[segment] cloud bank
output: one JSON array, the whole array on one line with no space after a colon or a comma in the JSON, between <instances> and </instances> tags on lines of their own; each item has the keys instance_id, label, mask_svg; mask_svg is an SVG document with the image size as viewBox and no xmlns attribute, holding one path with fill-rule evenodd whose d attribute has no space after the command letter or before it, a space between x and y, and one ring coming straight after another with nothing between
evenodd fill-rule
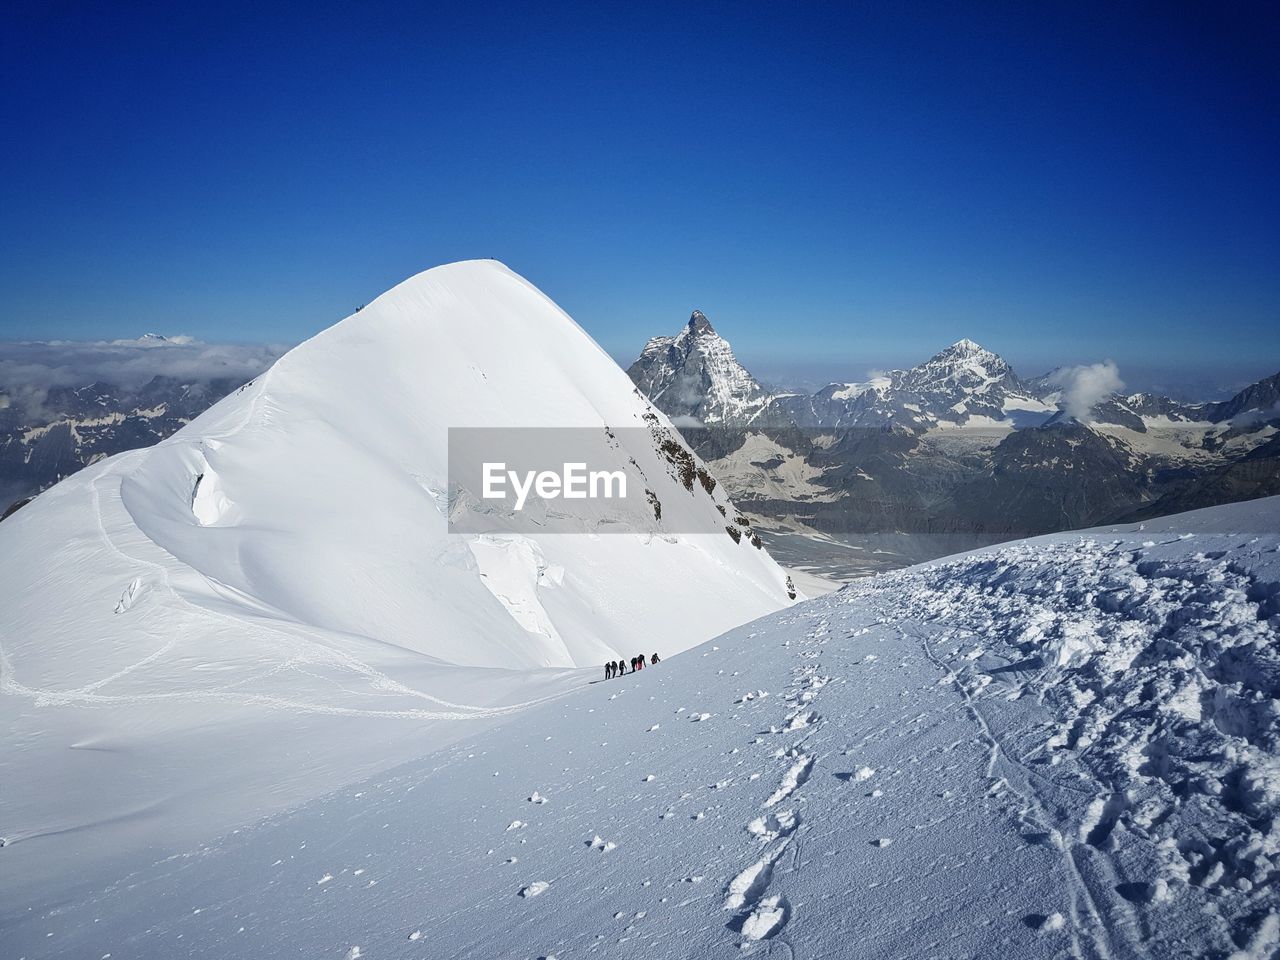
<instances>
[{"instance_id":1,"label":"cloud bank","mask_svg":"<svg viewBox=\"0 0 1280 960\"><path fill-rule=\"evenodd\" d=\"M13 405L37 417L42 410L49 390L103 382L127 391L137 390L158 375L198 386L222 379L245 382L261 373L289 348L280 344L212 344L184 336L166 337L150 334L135 340L92 341L34 341L0 342L0 410Z\"/></svg>"}]
</instances>

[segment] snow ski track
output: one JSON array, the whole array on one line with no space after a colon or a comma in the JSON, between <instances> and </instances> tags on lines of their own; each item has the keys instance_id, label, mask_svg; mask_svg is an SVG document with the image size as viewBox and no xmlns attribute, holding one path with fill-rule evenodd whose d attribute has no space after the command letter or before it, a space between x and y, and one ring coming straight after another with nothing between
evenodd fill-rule
<instances>
[{"instance_id":1,"label":"snow ski track","mask_svg":"<svg viewBox=\"0 0 1280 960\"><path fill-rule=\"evenodd\" d=\"M1061 859L1066 875L1066 887L1072 914L1069 926L1073 956L1108 960L1112 957L1111 936L1115 931L1081 871L1078 855L1088 856L1088 851L1077 851L1082 844L1061 835L1034 786L1036 776L1028 776L1020 789L1008 777L998 775L997 767L1003 762L1028 774L1033 773L1006 751L958 673L948 668L930 649L928 639L922 632L912 630L910 634L918 641L925 657L949 680L962 699L966 710L978 728L979 734L989 750L986 775L994 788L1003 788L1016 796L1023 804L1021 816L1038 825L1053 839L1054 846L1063 853ZM1137 957L1149 956L1140 943L1127 938L1123 955ZM1088 923L1080 924L1082 913ZM1049 780L1055 787L1061 785Z\"/></svg>"}]
</instances>

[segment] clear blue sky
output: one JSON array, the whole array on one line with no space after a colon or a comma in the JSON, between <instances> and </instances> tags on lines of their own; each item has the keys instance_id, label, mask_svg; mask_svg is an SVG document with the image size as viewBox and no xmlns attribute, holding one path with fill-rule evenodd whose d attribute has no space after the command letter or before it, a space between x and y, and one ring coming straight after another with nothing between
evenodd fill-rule
<instances>
[{"instance_id":1,"label":"clear blue sky","mask_svg":"<svg viewBox=\"0 0 1280 960\"><path fill-rule=\"evenodd\" d=\"M748 360L846 366L850 371L919 358L964 335L986 343L1025 368L1110 357L1129 365L1280 369L1280 31L1273 5L964 3L407 4L200 5L61 3L10 5L0 37L0 339L130 337L149 329L219 340L299 340L409 275L440 262L485 255L499 258L543 288L617 356L632 356L648 335L674 331L695 305L705 311Z\"/></svg>"}]
</instances>

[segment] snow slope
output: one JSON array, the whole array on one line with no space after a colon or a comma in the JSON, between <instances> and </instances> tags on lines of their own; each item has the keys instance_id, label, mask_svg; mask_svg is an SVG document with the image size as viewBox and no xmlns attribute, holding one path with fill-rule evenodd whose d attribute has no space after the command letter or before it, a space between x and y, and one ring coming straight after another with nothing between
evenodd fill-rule
<instances>
[{"instance_id":1,"label":"snow slope","mask_svg":"<svg viewBox=\"0 0 1280 960\"><path fill-rule=\"evenodd\" d=\"M25 786L0 792L0 835L8 838L0 880L0 911L18 910L16 893L61 896L119 855L144 857L304 800L465 734L450 724L474 727L578 683L572 668L643 651L671 654L788 603L786 576L764 551L724 533L726 495L682 480L664 447L679 438L600 348L542 293L495 261L473 261L427 270L290 352L262 375L159 444L98 463L42 495L0 527L0 782ZM596 434L603 455L636 473L683 529L720 530L715 534L600 534L593 525L629 518L585 512L584 533L540 536L517 531L468 537L448 534L447 427L578 427Z\"/></svg>"},{"instance_id":2,"label":"snow slope","mask_svg":"<svg viewBox=\"0 0 1280 960\"><path fill-rule=\"evenodd\" d=\"M857 582L841 591L751 623L656 666L536 707L449 748L138 872L101 891L9 922L6 941L15 957L608 957L852 956L865 957L1272 957L1280 946L1276 827L1280 497L1137 524L1013 543Z\"/></svg>"}]
</instances>

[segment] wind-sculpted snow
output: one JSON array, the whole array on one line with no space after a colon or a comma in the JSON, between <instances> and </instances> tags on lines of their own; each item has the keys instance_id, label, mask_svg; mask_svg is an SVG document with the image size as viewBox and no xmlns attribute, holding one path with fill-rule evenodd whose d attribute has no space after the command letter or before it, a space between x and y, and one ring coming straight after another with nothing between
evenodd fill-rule
<instances>
[{"instance_id":1,"label":"wind-sculpted snow","mask_svg":"<svg viewBox=\"0 0 1280 960\"><path fill-rule=\"evenodd\" d=\"M1280 499L1194 513L1147 525L1040 538L875 578L747 625L662 663L536 707L415 762L145 869L83 898L9 920L7 947L24 957L423 957L422 942L454 958L794 956L1092 958L1269 958L1280 946L1275 824L1277 585L1280 580Z\"/></svg>"},{"instance_id":2,"label":"wind-sculpted snow","mask_svg":"<svg viewBox=\"0 0 1280 960\"><path fill-rule=\"evenodd\" d=\"M1280 565L1275 536L1257 537L1246 524L1240 533L1135 540L1101 534L1024 544L859 584L847 592L918 625L924 650L954 684L990 740L993 772L1017 765L1026 785L1003 784L1033 828L1043 825L1083 871L1105 876L1131 907L1131 921L1141 938L1153 937L1143 905L1168 903L1188 888L1208 895L1209 915L1228 924L1276 907L1280 844L1275 825L1280 806ZM1031 701L1049 712L1045 720L1027 730L1005 704ZM1081 877L1082 902L1094 893ZM1103 909L1086 903L1101 923Z\"/></svg>"}]
</instances>

